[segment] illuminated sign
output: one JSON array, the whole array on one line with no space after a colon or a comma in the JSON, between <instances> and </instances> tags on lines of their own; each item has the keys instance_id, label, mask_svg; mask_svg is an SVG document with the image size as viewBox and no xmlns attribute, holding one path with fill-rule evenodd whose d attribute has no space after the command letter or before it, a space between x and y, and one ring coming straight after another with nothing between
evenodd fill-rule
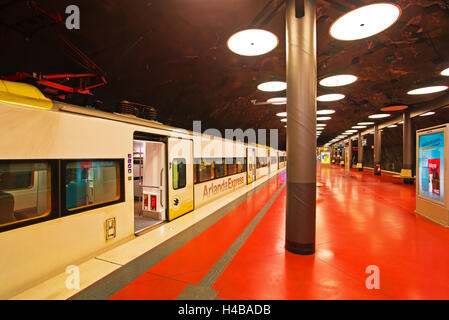
<instances>
[{"instance_id":1,"label":"illuminated sign","mask_svg":"<svg viewBox=\"0 0 449 320\"><path fill-rule=\"evenodd\" d=\"M321 163L324 164L330 164L330 153L328 152L322 152L321 155Z\"/></svg>"},{"instance_id":2,"label":"illuminated sign","mask_svg":"<svg viewBox=\"0 0 449 320\"><path fill-rule=\"evenodd\" d=\"M418 161L419 169L418 191L421 196L441 202L444 202L444 132L437 132L435 133L424 134L419 137L419 157Z\"/></svg>"}]
</instances>

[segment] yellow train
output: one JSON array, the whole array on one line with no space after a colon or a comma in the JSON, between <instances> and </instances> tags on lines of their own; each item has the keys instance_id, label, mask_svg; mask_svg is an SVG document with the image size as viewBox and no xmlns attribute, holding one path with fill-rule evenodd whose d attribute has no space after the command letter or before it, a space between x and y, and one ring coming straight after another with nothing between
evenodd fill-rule
<instances>
[{"instance_id":1,"label":"yellow train","mask_svg":"<svg viewBox=\"0 0 449 320\"><path fill-rule=\"evenodd\" d=\"M37 88L26 84L0 81L0 248L0 298L8 298L33 285L67 266L87 259L119 243L129 240L157 224L175 219L259 179L276 174L285 167L285 152L266 147L202 135L124 114L108 113L48 100Z\"/></svg>"}]
</instances>

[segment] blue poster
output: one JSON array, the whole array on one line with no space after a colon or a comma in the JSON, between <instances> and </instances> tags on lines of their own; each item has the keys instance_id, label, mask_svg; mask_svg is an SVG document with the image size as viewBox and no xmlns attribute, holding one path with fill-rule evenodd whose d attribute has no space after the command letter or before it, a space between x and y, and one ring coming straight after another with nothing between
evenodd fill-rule
<instances>
[{"instance_id":1,"label":"blue poster","mask_svg":"<svg viewBox=\"0 0 449 320\"><path fill-rule=\"evenodd\" d=\"M419 195L441 202L444 202L444 132L438 132L436 133L427 134L419 136L419 178L418 185Z\"/></svg>"}]
</instances>

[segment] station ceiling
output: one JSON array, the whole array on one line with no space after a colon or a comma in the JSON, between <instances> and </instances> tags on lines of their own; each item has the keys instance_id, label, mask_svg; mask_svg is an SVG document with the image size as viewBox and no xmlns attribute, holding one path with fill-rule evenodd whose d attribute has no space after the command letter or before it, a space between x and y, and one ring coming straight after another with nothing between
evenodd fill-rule
<instances>
[{"instance_id":1,"label":"station ceiling","mask_svg":"<svg viewBox=\"0 0 449 320\"><path fill-rule=\"evenodd\" d=\"M75 61L73 54L57 35L61 35L77 47L105 72L107 85L94 90L95 98L103 102L103 108L113 111L120 100L127 100L149 105L157 108L161 122L192 130L192 120L202 120L203 128L280 129L281 147L285 145L285 127L275 113L285 111L285 106L264 105L254 106L252 100L262 102L275 95L257 91L257 85L272 79L285 80L285 7L281 8L263 27L275 33L281 42L271 53L256 57L237 56L227 48L227 40L233 33L246 28L268 2L268 0L81 0L75 1L81 11L81 30L67 30L63 23L39 26L40 21L33 21L36 11L30 8L29 1L13 0L0 0L1 76L10 75L19 72L35 72L44 74L86 72L85 68ZM402 16L394 26L380 34L364 40L341 42L330 37L329 28L334 21L346 12L374 1L358 0L317 0L318 75L320 80L331 74L346 73L357 75L360 79L352 85L332 90L318 86L318 95L336 92L346 94L346 99L337 102L325 103L318 102L318 109L329 108L337 110L318 141L321 145L360 122L368 120L368 116L378 112L386 105L398 103L410 106L435 99L446 93L423 96L408 96L407 91L424 84L448 84L449 79L438 74L449 65L449 0L404 0L390 1L402 6ZM49 12L59 12L64 20L66 7L74 2L70 0L35 0L35 4ZM31 31L28 35L16 26L23 26ZM274 0L272 6L276 7L280 0Z\"/></svg>"}]
</instances>

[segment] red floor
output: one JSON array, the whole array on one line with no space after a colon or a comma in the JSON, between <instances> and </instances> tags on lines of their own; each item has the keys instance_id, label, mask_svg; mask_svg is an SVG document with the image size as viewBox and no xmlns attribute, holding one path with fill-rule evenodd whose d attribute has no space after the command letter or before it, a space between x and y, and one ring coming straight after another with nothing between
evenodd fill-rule
<instances>
[{"instance_id":1,"label":"red floor","mask_svg":"<svg viewBox=\"0 0 449 320\"><path fill-rule=\"evenodd\" d=\"M343 167L319 168L318 180L325 185L318 189L317 212L317 255L307 257L290 254L284 250L285 200L285 188L240 250L212 287L219 292L218 297L226 299L449 299L449 230L414 214L415 202L415 188L389 176L376 177L369 171L361 173L353 171L350 177L345 177ZM189 284L197 284L234 241L281 185L282 181L278 178L198 236L112 297L112 299L175 299ZM365 272L368 265L377 265L380 270L380 290L367 290L365 283L368 276Z\"/></svg>"}]
</instances>

